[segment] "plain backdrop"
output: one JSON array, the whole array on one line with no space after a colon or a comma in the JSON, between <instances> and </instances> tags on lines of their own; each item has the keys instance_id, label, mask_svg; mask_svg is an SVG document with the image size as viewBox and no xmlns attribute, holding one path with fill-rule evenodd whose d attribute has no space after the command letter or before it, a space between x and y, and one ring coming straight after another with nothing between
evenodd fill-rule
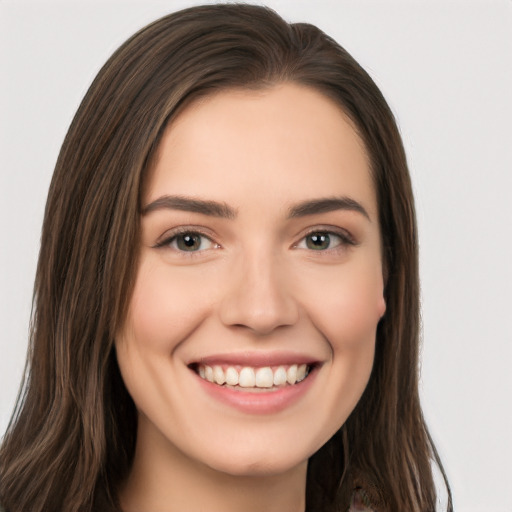
<instances>
[{"instance_id":1,"label":"plain backdrop","mask_svg":"<svg viewBox=\"0 0 512 512\"><path fill-rule=\"evenodd\" d=\"M421 391L425 415L448 472L455 498L456 512L512 512L512 442L512 336L511 332L512 308L512 1L374 1L270 0L266 3L290 21L306 21L316 24L352 53L380 86L397 118L407 151L416 197L420 236L423 330ZM48 185L62 140L79 103L100 66L127 37L147 23L171 11L202 2L180 1L102 1L33 2L0 0L0 436L6 429L24 366L33 282L39 243L39 236Z\"/></svg>"}]
</instances>

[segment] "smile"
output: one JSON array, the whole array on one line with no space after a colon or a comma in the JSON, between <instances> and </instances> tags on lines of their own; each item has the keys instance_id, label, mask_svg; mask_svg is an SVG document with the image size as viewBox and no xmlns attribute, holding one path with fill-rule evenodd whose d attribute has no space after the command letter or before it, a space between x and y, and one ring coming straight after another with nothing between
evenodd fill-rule
<instances>
[{"instance_id":1,"label":"smile","mask_svg":"<svg viewBox=\"0 0 512 512\"><path fill-rule=\"evenodd\" d=\"M208 400L212 399L245 414L275 414L293 406L309 394L323 365L322 361L310 355L280 352L264 353L227 353L208 356L187 364L194 376L200 391L206 393Z\"/></svg>"},{"instance_id":2,"label":"smile","mask_svg":"<svg viewBox=\"0 0 512 512\"><path fill-rule=\"evenodd\" d=\"M202 379L220 386L249 389L267 389L265 390L277 389L295 384L304 380L309 374L311 367L306 364L295 364L287 365L258 367L244 366L230 366L198 364L196 368L196 372Z\"/></svg>"}]
</instances>

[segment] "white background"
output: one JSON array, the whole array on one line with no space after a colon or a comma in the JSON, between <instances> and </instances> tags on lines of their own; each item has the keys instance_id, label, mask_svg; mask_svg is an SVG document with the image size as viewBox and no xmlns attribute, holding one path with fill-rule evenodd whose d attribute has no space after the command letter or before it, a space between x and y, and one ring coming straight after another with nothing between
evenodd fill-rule
<instances>
[{"instance_id":1,"label":"white background","mask_svg":"<svg viewBox=\"0 0 512 512\"><path fill-rule=\"evenodd\" d=\"M422 395L425 415L448 472L455 497L456 512L512 512L512 337L511 333L512 307L512 1L356 1L270 0L266 3L290 21L306 21L316 24L348 49L380 86L397 117L407 150L416 195L420 236L424 339L422 357ZM189 1L28 2L0 0L0 435L5 431L23 370L31 299L41 223L47 189L61 143L73 115L92 78L116 47L141 26L171 11L194 4Z\"/></svg>"}]
</instances>

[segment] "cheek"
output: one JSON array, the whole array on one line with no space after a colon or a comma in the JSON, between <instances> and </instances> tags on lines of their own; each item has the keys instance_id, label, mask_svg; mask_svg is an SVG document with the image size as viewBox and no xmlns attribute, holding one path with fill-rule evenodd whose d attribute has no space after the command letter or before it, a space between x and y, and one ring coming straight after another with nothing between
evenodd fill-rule
<instances>
[{"instance_id":1,"label":"cheek","mask_svg":"<svg viewBox=\"0 0 512 512\"><path fill-rule=\"evenodd\" d=\"M365 272L343 275L341 280L333 280L326 289L324 294L323 307L318 308L314 320L317 328L328 342L332 359L330 370L332 389L329 402L335 430L346 421L360 399L371 375L374 360L377 325L385 310L382 279L379 272L372 273L371 269Z\"/></svg>"},{"instance_id":2,"label":"cheek","mask_svg":"<svg viewBox=\"0 0 512 512\"><path fill-rule=\"evenodd\" d=\"M329 342L334 354L338 351L357 351L371 348L372 352L375 340L376 327L386 308L383 296L383 281L379 267L362 269L353 268L348 271L342 270L330 280L323 281L324 285L322 289L317 289L316 293L309 296L311 316L313 321Z\"/></svg>"},{"instance_id":3,"label":"cheek","mask_svg":"<svg viewBox=\"0 0 512 512\"><path fill-rule=\"evenodd\" d=\"M201 280L195 277L170 272L167 268L147 262L141 265L131 301L125 328L132 342L160 353L170 353L180 341L186 338L188 334L194 330L204 317L209 309L209 298L200 293Z\"/></svg>"}]
</instances>

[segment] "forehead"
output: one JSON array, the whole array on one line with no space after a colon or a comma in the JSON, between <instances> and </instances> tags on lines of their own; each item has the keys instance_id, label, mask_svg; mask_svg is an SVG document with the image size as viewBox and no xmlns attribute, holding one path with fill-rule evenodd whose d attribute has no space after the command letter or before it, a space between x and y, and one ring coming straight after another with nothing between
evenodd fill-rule
<instances>
[{"instance_id":1,"label":"forehead","mask_svg":"<svg viewBox=\"0 0 512 512\"><path fill-rule=\"evenodd\" d=\"M254 197L264 188L263 201L270 201L273 197L282 201L302 200L304 195L332 195L349 193L375 201L368 157L364 145L352 122L336 102L314 89L291 83L256 90L238 89L221 91L196 101L184 109L169 125L163 135L154 164L148 176L146 203L165 193L189 195L201 194L222 195L217 199L237 201L236 195L250 192Z\"/></svg>"}]
</instances>

